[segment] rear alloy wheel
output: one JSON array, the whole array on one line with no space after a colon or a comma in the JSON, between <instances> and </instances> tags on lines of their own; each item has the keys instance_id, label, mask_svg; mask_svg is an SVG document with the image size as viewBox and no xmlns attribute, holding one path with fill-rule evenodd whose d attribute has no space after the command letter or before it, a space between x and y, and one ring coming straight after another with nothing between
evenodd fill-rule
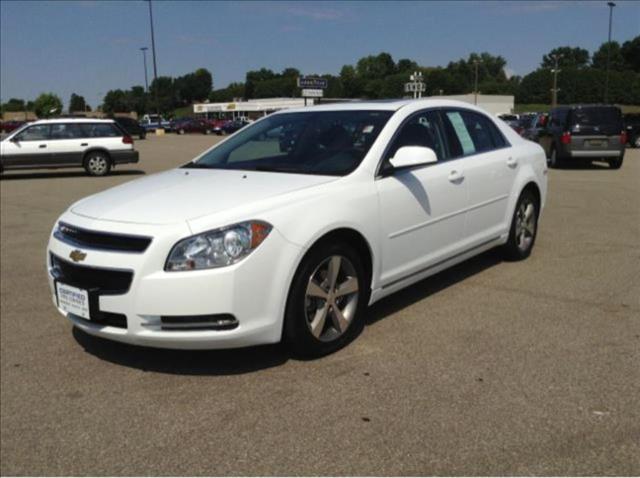
<instances>
[{"instance_id":1,"label":"rear alloy wheel","mask_svg":"<svg viewBox=\"0 0 640 478\"><path fill-rule=\"evenodd\" d=\"M345 244L334 244L314 248L303 260L294 279L289 296L285 320L284 337L285 341L299 356L316 357L328 354L346 345L359 333L363 326L363 311L367 305L369 295L365 271L360 258L354 249Z\"/></svg>"},{"instance_id":2,"label":"rear alloy wheel","mask_svg":"<svg viewBox=\"0 0 640 478\"><path fill-rule=\"evenodd\" d=\"M534 245L537 233L537 224L539 212L537 199L531 190L526 189L522 192L515 209L513 217L508 240L505 246L505 251L508 258L514 260L521 260L527 258L530 254Z\"/></svg>"},{"instance_id":3,"label":"rear alloy wheel","mask_svg":"<svg viewBox=\"0 0 640 478\"><path fill-rule=\"evenodd\" d=\"M636 148L640 148L640 134L639 134L632 140L631 144Z\"/></svg>"},{"instance_id":4,"label":"rear alloy wheel","mask_svg":"<svg viewBox=\"0 0 640 478\"><path fill-rule=\"evenodd\" d=\"M210 129L206 129L204 132L205 135L209 135L211 134L211 130Z\"/></svg>"},{"instance_id":5,"label":"rear alloy wheel","mask_svg":"<svg viewBox=\"0 0 640 478\"><path fill-rule=\"evenodd\" d=\"M85 159L84 163L84 167L87 173L92 176L104 176L108 174L111 168L111 161L109 157L106 153L100 152L91 152Z\"/></svg>"},{"instance_id":6,"label":"rear alloy wheel","mask_svg":"<svg viewBox=\"0 0 640 478\"><path fill-rule=\"evenodd\" d=\"M185 134L185 130L181 128L181 129L178 130L178 134L180 135L184 135Z\"/></svg>"}]
</instances>

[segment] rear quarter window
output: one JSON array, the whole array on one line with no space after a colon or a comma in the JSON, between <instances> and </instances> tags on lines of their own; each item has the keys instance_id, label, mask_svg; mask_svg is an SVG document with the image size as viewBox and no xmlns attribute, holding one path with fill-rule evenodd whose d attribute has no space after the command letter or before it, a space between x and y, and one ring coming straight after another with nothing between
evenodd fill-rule
<instances>
[{"instance_id":1,"label":"rear quarter window","mask_svg":"<svg viewBox=\"0 0 640 478\"><path fill-rule=\"evenodd\" d=\"M118 137L123 135L121 131L114 124L110 123L97 123L93 124L87 124L86 127L87 133L87 137L97 138L110 137Z\"/></svg>"}]
</instances>

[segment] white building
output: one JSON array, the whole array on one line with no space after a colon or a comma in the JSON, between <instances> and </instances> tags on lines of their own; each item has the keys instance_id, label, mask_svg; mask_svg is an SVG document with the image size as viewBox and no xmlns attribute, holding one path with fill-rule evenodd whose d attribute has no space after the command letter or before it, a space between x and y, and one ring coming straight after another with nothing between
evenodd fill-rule
<instances>
[{"instance_id":1,"label":"white building","mask_svg":"<svg viewBox=\"0 0 640 478\"><path fill-rule=\"evenodd\" d=\"M487 95L477 94L477 106L483 108L494 115L514 113L514 95ZM475 100L475 96L472 92L471 94L457 95L436 96L432 98L456 100L469 103L474 105Z\"/></svg>"},{"instance_id":2,"label":"white building","mask_svg":"<svg viewBox=\"0 0 640 478\"><path fill-rule=\"evenodd\" d=\"M246 101L238 101L219 103L201 103L193 105L195 115L207 114L207 116L220 116L228 118L233 118L244 117L254 119L278 110L305 107L305 98L268 98L264 99L254 99ZM313 105L313 99L308 99L306 105Z\"/></svg>"}]
</instances>

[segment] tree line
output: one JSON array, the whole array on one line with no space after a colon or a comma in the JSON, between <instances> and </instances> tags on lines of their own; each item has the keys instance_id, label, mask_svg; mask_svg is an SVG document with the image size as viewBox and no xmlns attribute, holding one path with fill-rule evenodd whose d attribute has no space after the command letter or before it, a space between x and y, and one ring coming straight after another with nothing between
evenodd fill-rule
<instances>
[{"instance_id":1,"label":"tree line","mask_svg":"<svg viewBox=\"0 0 640 478\"><path fill-rule=\"evenodd\" d=\"M503 57L486 53L471 53L468 57L449 62L445 67L421 66L413 60L405 58L395 61L388 52L361 58L353 65L344 65L338 75L324 74L312 75L328 79L328 87L324 95L330 98L357 98L370 99L403 97L408 76L415 71L421 71L426 85L426 96L463 94L473 92L475 85L475 68L478 73L478 92L485 94L515 95L516 104L550 103L552 73L555 63L554 57L558 57L558 103L594 103L603 102L607 60L609 54L609 99L612 103L627 104L640 104L640 35L622 44L616 42L604 43L592 54L584 48L566 46L555 48L543 56L538 68L525 76L508 76L505 70L507 63ZM244 82L234 82L224 88L214 89L212 73L203 67L179 77L162 76L151 82L148 93L143 86L137 85L126 90L118 89L107 91L100 109L107 113L136 111L139 115L157 111L168 115L177 108L204 101L225 102L241 98L246 99L300 96L296 81L301 74L297 68L289 67L278 73L266 68L247 72ZM62 112L62 101L54 93L44 93L33 101L12 98L1 106L3 111L35 111L39 118ZM74 93L69 100L69 112L91 110L83 97Z\"/></svg>"}]
</instances>

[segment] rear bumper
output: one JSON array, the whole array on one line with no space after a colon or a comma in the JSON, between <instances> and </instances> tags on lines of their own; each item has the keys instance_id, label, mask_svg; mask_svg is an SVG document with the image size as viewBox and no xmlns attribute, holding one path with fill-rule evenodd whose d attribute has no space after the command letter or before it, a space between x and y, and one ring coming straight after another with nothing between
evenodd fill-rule
<instances>
[{"instance_id":1,"label":"rear bumper","mask_svg":"<svg viewBox=\"0 0 640 478\"><path fill-rule=\"evenodd\" d=\"M574 158L616 158L621 156L624 154L624 150L577 150L573 151L569 151L567 156Z\"/></svg>"},{"instance_id":2,"label":"rear bumper","mask_svg":"<svg viewBox=\"0 0 640 478\"><path fill-rule=\"evenodd\" d=\"M135 150L126 150L124 151L113 151L110 153L114 164L139 163L139 152Z\"/></svg>"}]
</instances>

